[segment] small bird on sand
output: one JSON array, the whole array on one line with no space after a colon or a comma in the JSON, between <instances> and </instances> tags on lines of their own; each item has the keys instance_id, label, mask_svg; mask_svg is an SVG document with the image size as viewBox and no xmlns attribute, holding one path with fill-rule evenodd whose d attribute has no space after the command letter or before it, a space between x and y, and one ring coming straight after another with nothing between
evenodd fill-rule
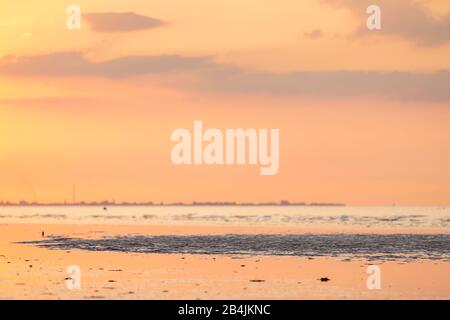
<instances>
[{"instance_id":1,"label":"small bird on sand","mask_svg":"<svg viewBox=\"0 0 450 320\"><path fill-rule=\"evenodd\" d=\"M45 236L45 232L43 230L41 234L42 236L43 238Z\"/></svg>"},{"instance_id":2,"label":"small bird on sand","mask_svg":"<svg viewBox=\"0 0 450 320\"><path fill-rule=\"evenodd\" d=\"M332 280L326 277L323 277L321 278L320 279L321 282L326 282Z\"/></svg>"}]
</instances>

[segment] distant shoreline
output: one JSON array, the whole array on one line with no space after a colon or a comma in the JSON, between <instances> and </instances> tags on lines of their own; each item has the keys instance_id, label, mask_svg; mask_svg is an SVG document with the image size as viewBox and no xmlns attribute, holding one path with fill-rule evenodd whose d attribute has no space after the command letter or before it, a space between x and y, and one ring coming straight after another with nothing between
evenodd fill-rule
<instances>
[{"instance_id":1,"label":"distant shoreline","mask_svg":"<svg viewBox=\"0 0 450 320\"><path fill-rule=\"evenodd\" d=\"M75 206L144 206L216 206L308 206L312 207L317 206L346 206L346 204L336 203L309 203L297 202L281 201L279 202L255 203L220 202L200 202L184 203L180 202L174 203L156 203L152 202L136 203L120 202L122 203L106 202L89 202L67 203L46 203L24 202L16 203L4 202L0 202L0 207L5 206Z\"/></svg>"}]
</instances>

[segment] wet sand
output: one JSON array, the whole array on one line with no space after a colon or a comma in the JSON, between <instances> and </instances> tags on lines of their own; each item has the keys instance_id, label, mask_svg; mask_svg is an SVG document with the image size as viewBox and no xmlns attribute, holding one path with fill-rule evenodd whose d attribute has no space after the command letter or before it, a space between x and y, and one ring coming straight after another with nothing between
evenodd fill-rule
<instances>
[{"instance_id":1,"label":"wet sand","mask_svg":"<svg viewBox=\"0 0 450 320\"><path fill-rule=\"evenodd\" d=\"M41 232L45 230L45 239L54 235L73 238L94 239L127 235L172 235L251 234L296 233L311 232L310 229L251 227L169 226L70 225L10 224L0 226L0 298L5 299L450 299L450 261L421 259L412 261L373 261L323 257L313 258L290 256L265 256L201 254L171 254L74 250L49 249L17 242L42 240ZM377 264L381 271L381 290L368 290L366 282L368 277L367 266L371 264ZM66 270L72 264L81 268L81 288L70 290L67 285L70 280ZM443 233L442 230L422 230L418 233ZM328 233L331 229L313 231ZM326 276L331 281L319 281ZM389 234L396 230L384 230ZM371 230L378 233L383 230Z\"/></svg>"}]
</instances>

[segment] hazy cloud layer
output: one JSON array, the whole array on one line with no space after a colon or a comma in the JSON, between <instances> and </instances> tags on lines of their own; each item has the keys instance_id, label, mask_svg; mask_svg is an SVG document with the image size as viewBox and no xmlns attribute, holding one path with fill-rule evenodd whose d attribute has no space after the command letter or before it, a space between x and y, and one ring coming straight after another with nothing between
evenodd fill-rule
<instances>
[{"instance_id":1,"label":"hazy cloud layer","mask_svg":"<svg viewBox=\"0 0 450 320\"><path fill-rule=\"evenodd\" d=\"M22 98L0 99L0 106L4 105L25 106L31 106L29 105L38 106L45 105L45 106L78 105L84 105L88 103L98 103L98 99L94 100L90 98L80 97L46 96L48 97L40 97Z\"/></svg>"},{"instance_id":2,"label":"hazy cloud layer","mask_svg":"<svg viewBox=\"0 0 450 320\"><path fill-rule=\"evenodd\" d=\"M58 53L36 56L30 56L16 57L8 56L0 59L0 73L9 75L20 76L59 76L63 77L80 76L99 76L111 78L121 78L146 74L176 71L197 70L206 68L209 64L205 58L199 57L190 58L172 55L148 56L127 56L102 62L92 62L83 57L81 53L73 52Z\"/></svg>"},{"instance_id":3,"label":"hazy cloud layer","mask_svg":"<svg viewBox=\"0 0 450 320\"><path fill-rule=\"evenodd\" d=\"M183 83L183 88L198 90L205 93L216 92L236 94L259 93L277 95L297 95L331 97L356 96L375 96L406 100L450 101L450 71L442 71L430 73L406 72L352 71L269 73L265 73L246 70L228 65L214 63L209 57L186 57L175 55L147 56L128 56L102 62L92 62L86 59L79 53L58 53L39 56L15 57L7 57L0 59L0 75L23 76L63 77L84 76L94 76L118 79L142 75L185 74L193 75L194 82Z\"/></svg>"},{"instance_id":4,"label":"hazy cloud layer","mask_svg":"<svg viewBox=\"0 0 450 320\"><path fill-rule=\"evenodd\" d=\"M106 13L91 13L83 14L83 17L95 32L107 33L112 32L127 32L146 29L156 28L165 25L163 21L150 17L139 15L133 12L117 13L108 12Z\"/></svg>"},{"instance_id":5,"label":"hazy cloud layer","mask_svg":"<svg viewBox=\"0 0 450 320\"><path fill-rule=\"evenodd\" d=\"M362 35L377 34L398 36L413 42L421 46L436 46L448 43L450 42L450 12L445 17L437 18L432 16L428 9L417 2L413 0L379 0L375 1L361 0L321 0L325 3L335 6L348 8L360 19L361 27L357 32L357 35ZM366 20L368 16L366 12L367 6L375 4L381 7L382 26L382 30L369 32L366 27Z\"/></svg>"}]
</instances>

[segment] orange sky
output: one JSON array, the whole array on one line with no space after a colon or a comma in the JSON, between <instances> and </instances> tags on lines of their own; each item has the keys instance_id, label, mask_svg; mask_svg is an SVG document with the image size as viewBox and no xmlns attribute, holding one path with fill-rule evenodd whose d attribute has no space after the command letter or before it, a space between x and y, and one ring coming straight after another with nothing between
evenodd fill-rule
<instances>
[{"instance_id":1,"label":"orange sky","mask_svg":"<svg viewBox=\"0 0 450 320\"><path fill-rule=\"evenodd\" d=\"M363 1L349 0L273 1L205 1L80 1L41 0L37 1L3 1L0 5L0 200L59 201L71 199L72 185L77 184L78 200L155 201L273 201L342 202L350 204L450 204L450 58L450 36L448 32L450 5L447 1L381 1L383 29L375 34L363 32L366 14L359 7ZM171 132L177 128L192 128L193 120L202 120L206 128L280 128L280 170L276 176L259 176L259 166L175 166L170 162ZM66 27L66 6L77 3L84 13L123 13L107 23L82 16L82 29L69 31ZM127 30L137 15L162 21L160 25ZM406 22L414 23L409 30L402 27ZM104 32L95 31L94 25L100 25Z\"/></svg>"}]
</instances>

